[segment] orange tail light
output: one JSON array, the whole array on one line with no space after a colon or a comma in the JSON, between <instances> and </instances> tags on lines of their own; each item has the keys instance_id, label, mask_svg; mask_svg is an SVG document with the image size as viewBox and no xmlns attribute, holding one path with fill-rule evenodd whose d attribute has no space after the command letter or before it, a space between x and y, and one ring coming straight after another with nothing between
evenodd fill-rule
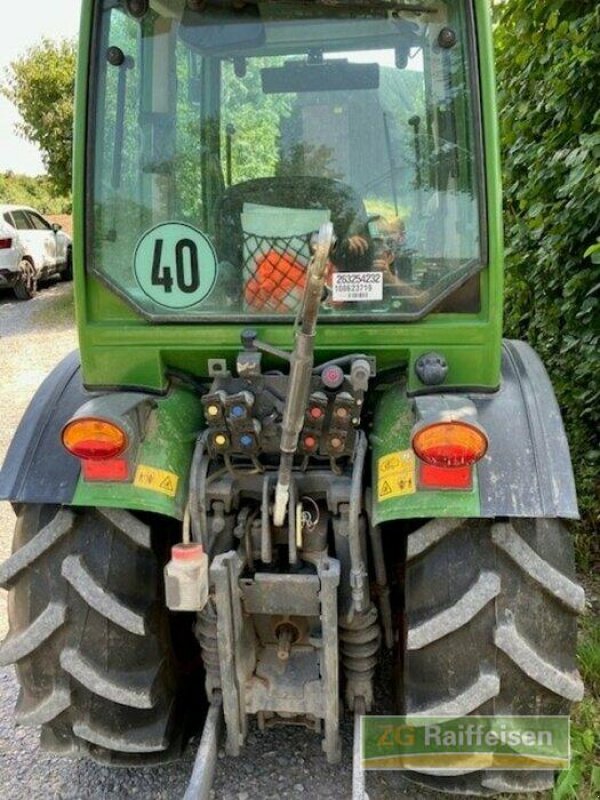
<instances>
[{"instance_id":1,"label":"orange tail light","mask_svg":"<svg viewBox=\"0 0 600 800\"><path fill-rule=\"evenodd\" d=\"M439 421L425 425L414 432L412 439L412 448L419 459L426 464L436 467L449 468L455 468L471 466L483 458L488 448L488 439L485 433L479 426L461 421Z\"/></svg>"},{"instance_id":2,"label":"orange tail light","mask_svg":"<svg viewBox=\"0 0 600 800\"><path fill-rule=\"evenodd\" d=\"M69 453L84 461L103 461L115 458L127 448L128 440L126 433L114 423L97 418L86 417L73 420L66 425L62 433L62 443Z\"/></svg>"}]
</instances>

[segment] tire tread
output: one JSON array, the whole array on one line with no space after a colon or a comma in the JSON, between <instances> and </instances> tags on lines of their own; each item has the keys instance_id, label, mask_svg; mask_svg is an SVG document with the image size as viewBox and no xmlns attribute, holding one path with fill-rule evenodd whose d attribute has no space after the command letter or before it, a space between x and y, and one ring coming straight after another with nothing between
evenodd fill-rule
<instances>
[{"instance_id":1,"label":"tire tread","mask_svg":"<svg viewBox=\"0 0 600 800\"><path fill-rule=\"evenodd\" d=\"M167 749L173 751L169 737L176 732L174 720L177 679L166 608L157 593L161 590L160 564L154 554L150 527L127 511L107 509L79 510L58 507L23 505L18 515L13 554L0 569L0 581L9 588L9 635L0 647L0 662L17 664L17 676L21 687L15 714L20 725L42 725L41 745L64 755L87 755L104 762L115 763L121 751L130 763L147 763L151 751L158 763Z\"/></svg>"}]
</instances>

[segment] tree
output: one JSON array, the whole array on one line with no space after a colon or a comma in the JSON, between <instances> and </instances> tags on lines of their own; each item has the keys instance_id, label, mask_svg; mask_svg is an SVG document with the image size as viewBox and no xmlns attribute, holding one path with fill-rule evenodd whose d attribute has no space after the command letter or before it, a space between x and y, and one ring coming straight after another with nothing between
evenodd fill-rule
<instances>
[{"instance_id":1,"label":"tree","mask_svg":"<svg viewBox=\"0 0 600 800\"><path fill-rule=\"evenodd\" d=\"M17 126L18 132L40 148L45 166L55 190L62 195L68 195L71 188L73 107L76 55L75 43L67 39L56 43L44 38L40 43L30 48L24 55L12 62L6 73L6 79L0 87L1 93L15 105L22 119Z\"/></svg>"}]
</instances>

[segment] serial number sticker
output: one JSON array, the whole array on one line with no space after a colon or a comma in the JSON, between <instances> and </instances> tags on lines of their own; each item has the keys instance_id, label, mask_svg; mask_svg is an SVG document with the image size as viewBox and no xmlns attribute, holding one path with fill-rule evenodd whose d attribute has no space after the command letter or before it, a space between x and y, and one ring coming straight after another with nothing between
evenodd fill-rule
<instances>
[{"instance_id":1,"label":"serial number sticker","mask_svg":"<svg viewBox=\"0 0 600 800\"><path fill-rule=\"evenodd\" d=\"M415 463L415 456L413 450L406 450L392 453L382 457L378 460L378 469L377 473L378 481L378 502L396 497L412 494L416 492Z\"/></svg>"},{"instance_id":2,"label":"serial number sticker","mask_svg":"<svg viewBox=\"0 0 600 800\"><path fill-rule=\"evenodd\" d=\"M339 272L333 274L332 294L334 302L354 302L379 301L383 299L383 273L378 271L372 272Z\"/></svg>"},{"instance_id":3,"label":"serial number sticker","mask_svg":"<svg viewBox=\"0 0 600 800\"><path fill-rule=\"evenodd\" d=\"M174 473L139 464L135 473L134 486L156 492L164 494L170 497L175 497L179 481L179 477Z\"/></svg>"}]
</instances>

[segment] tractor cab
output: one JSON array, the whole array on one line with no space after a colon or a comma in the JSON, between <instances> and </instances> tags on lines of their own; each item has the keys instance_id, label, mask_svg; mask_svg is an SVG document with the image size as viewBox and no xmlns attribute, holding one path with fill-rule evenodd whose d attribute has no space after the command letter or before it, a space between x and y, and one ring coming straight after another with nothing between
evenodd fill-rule
<instances>
[{"instance_id":1,"label":"tractor cab","mask_svg":"<svg viewBox=\"0 0 600 800\"><path fill-rule=\"evenodd\" d=\"M98 3L91 90L88 185L87 268L143 318L156 322L205 323L244 321L290 323L300 306L314 234L324 222L332 221L335 237L321 310L322 323L418 320L443 305L446 312L477 313L480 307L479 274L486 262L485 209L477 69L472 16L463 2L395 3L218 2L188 3L178 0L160 0L138 20L132 3Z\"/></svg>"}]
</instances>

